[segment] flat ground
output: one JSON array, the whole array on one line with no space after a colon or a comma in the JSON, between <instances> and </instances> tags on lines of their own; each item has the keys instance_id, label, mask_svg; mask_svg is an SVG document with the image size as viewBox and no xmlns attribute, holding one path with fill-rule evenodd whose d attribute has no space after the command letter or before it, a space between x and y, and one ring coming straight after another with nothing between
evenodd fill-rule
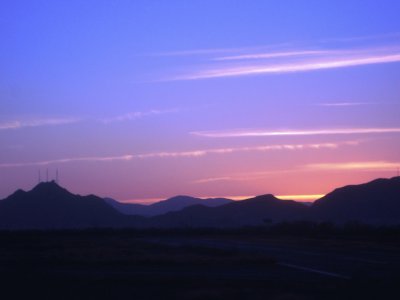
<instances>
[{"instance_id":1,"label":"flat ground","mask_svg":"<svg viewBox=\"0 0 400 300\"><path fill-rule=\"evenodd\" d=\"M246 232L189 232L158 231L148 232L107 230L100 231L18 232L0 232L0 275L2 295L8 295L4 299L40 296L44 299L225 299L400 299L400 242L395 235L383 238L375 236L297 236Z\"/></svg>"}]
</instances>

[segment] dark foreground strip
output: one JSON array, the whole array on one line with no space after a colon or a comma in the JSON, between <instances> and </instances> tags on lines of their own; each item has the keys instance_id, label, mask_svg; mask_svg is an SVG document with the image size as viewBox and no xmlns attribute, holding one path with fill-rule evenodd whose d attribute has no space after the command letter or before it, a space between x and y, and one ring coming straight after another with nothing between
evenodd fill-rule
<instances>
[{"instance_id":1,"label":"dark foreground strip","mask_svg":"<svg viewBox=\"0 0 400 300\"><path fill-rule=\"evenodd\" d=\"M278 265L290 268L296 269L319 274L327 276L339 278L348 280L352 278L351 277L335 273L324 271L306 267L296 265L285 263L277 263Z\"/></svg>"}]
</instances>

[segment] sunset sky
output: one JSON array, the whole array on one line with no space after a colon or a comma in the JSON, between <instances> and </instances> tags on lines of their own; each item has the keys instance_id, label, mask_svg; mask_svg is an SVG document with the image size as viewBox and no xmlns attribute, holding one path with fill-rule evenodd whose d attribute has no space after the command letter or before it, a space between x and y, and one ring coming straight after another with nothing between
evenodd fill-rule
<instances>
[{"instance_id":1,"label":"sunset sky","mask_svg":"<svg viewBox=\"0 0 400 300\"><path fill-rule=\"evenodd\" d=\"M45 180L47 168L51 179L59 169L60 184L75 193L108 196L123 201L137 200L143 202L184 194L201 197L222 196L238 198L268 193L305 200L314 199L341 185L359 183L378 177L394 177L400 164L400 1L303 0L299 1L170 0L116 1L83 0L35 1L3 0L0 7L0 198L4 198L19 188L30 189L38 182L38 171Z\"/></svg>"}]
</instances>

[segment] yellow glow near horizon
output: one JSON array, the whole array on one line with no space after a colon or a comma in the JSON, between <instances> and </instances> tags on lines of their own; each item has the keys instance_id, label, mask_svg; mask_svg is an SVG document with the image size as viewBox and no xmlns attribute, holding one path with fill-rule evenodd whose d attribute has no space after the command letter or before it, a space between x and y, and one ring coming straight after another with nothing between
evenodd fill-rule
<instances>
[{"instance_id":1,"label":"yellow glow near horizon","mask_svg":"<svg viewBox=\"0 0 400 300\"><path fill-rule=\"evenodd\" d=\"M276 197L283 200L293 200L301 202L304 201L308 202L309 201L314 201L326 195L323 194L307 194L303 195L277 195Z\"/></svg>"}]
</instances>

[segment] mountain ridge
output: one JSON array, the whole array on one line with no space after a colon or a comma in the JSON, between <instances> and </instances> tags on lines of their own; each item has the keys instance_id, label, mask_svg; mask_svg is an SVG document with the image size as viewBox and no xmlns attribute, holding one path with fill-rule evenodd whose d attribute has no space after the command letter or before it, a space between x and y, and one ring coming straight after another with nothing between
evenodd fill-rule
<instances>
[{"instance_id":1,"label":"mountain ridge","mask_svg":"<svg viewBox=\"0 0 400 300\"><path fill-rule=\"evenodd\" d=\"M210 227L266 226L279 222L304 220L319 222L331 222L339 224L352 221L380 225L387 225L400 224L400 177L394 177L389 179L381 178L362 184L344 186L336 189L317 200L310 206L291 200L282 200L271 194L262 195L239 201L234 201L222 198L226 203L212 207L199 204L189 205L194 202L205 200L187 196L178 196L170 198L166 203L162 201L154 205L165 209L166 204L176 204L176 210L153 216L125 215L114 208L102 198L93 195L83 196L73 194L53 181L41 183L29 191L17 190L7 198L0 201L0 229L51 229L74 228L102 228L106 227L119 228L125 227L134 228Z\"/></svg>"},{"instance_id":2,"label":"mountain ridge","mask_svg":"<svg viewBox=\"0 0 400 300\"><path fill-rule=\"evenodd\" d=\"M183 195L179 195L167 199L159 201L149 205L145 205L133 203L123 203L118 201L111 198L104 198L106 202L112 206L120 212L129 215L138 215L150 217L167 213L173 211L177 211L189 206L196 205L202 205L210 207L214 207L229 203L234 201L234 200L223 198L208 198L204 199L190 196Z\"/></svg>"},{"instance_id":3,"label":"mountain ridge","mask_svg":"<svg viewBox=\"0 0 400 300\"><path fill-rule=\"evenodd\" d=\"M382 223L390 224L399 222L400 218L400 177L393 177L391 178L379 178L366 183L355 185L349 185L337 188L323 197L315 201L311 207L313 211L314 219L319 220L325 220L339 222L354 220L362 222L375 223L379 224Z\"/></svg>"},{"instance_id":4,"label":"mountain ridge","mask_svg":"<svg viewBox=\"0 0 400 300\"><path fill-rule=\"evenodd\" d=\"M132 219L127 219L100 198L94 195L82 196L73 194L64 188L60 187L54 180L50 182L41 182L30 191L26 191L19 190L0 202L0 228L13 229L47 229L70 228L107 227L123 227L131 224Z\"/></svg>"},{"instance_id":5,"label":"mountain ridge","mask_svg":"<svg viewBox=\"0 0 400 300\"><path fill-rule=\"evenodd\" d=\"M307 208L305 205L291 200L280 200L271 194L267 194L254 197L246 200L236 201L216 207L192 206L186 208L180 211L172 212L159 216L153 218L157 225L169 227L177 227L181 226L190 227L228 227L257 226L264 225L275 221L296 220L301 219Z\"/></svg>"}]
</instances>

